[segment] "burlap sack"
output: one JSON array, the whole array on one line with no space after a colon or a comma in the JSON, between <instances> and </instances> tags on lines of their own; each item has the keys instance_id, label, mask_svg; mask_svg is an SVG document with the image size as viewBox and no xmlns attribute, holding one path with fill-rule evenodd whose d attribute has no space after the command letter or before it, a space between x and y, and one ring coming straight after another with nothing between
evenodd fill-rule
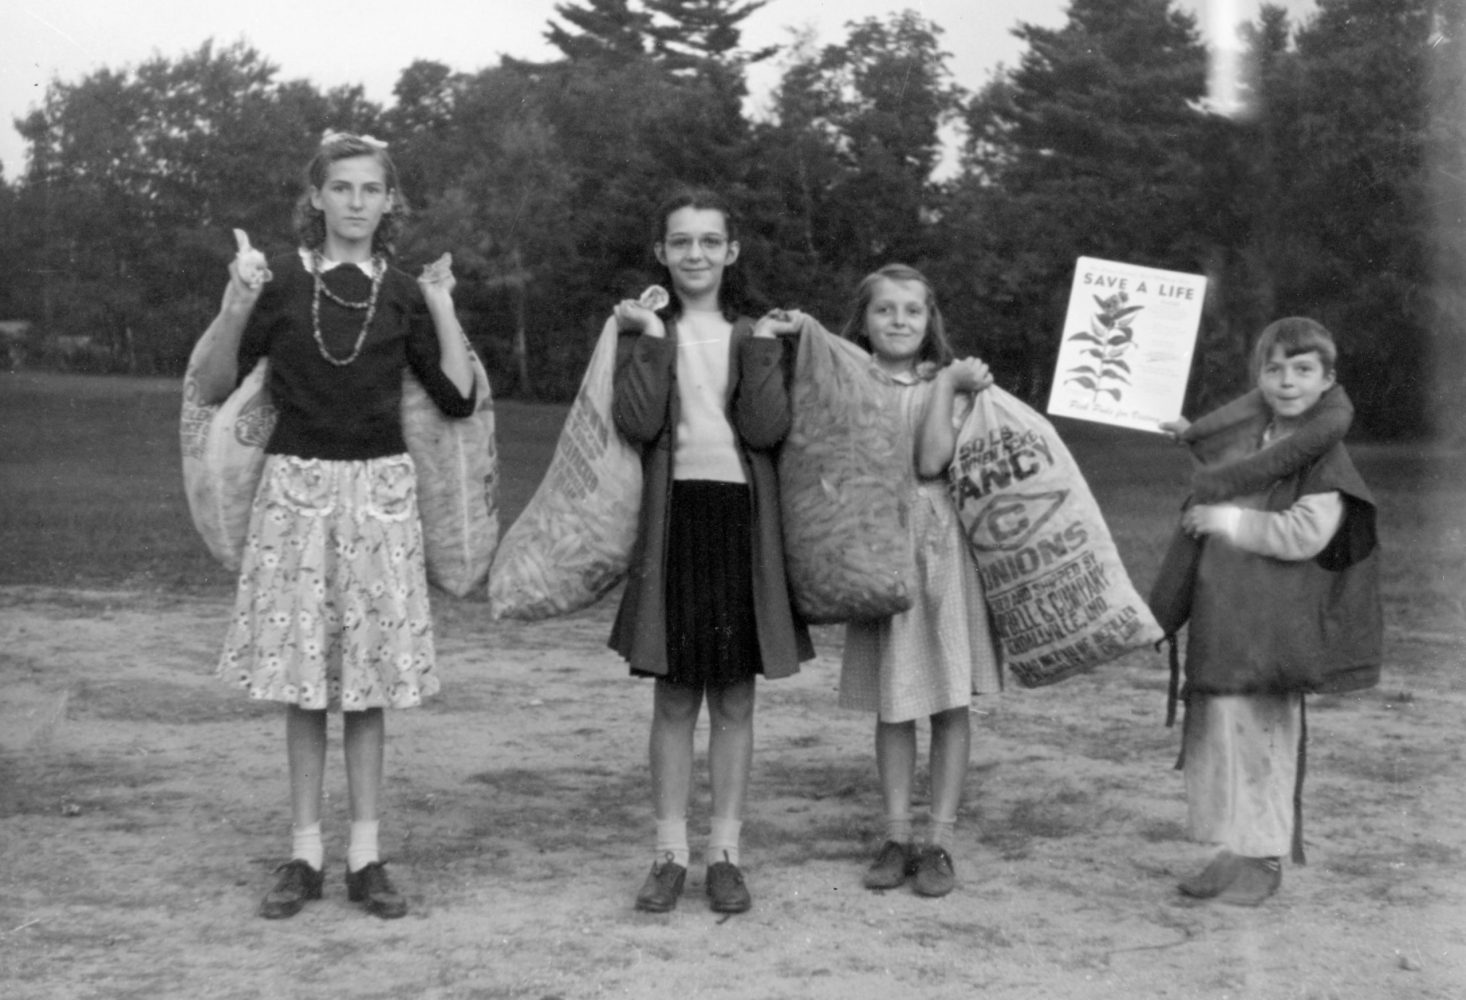
<instances>
[{"instance_id":1,"label":"burlap sack","mask_svg":"<svg viewBox=\"0 0 1466 1000\"><path fill-rule=\"evenodd\" d=\"M489 594L492 617L537 620L578 610L595 602L624 577L636 538L642 483L639 453L614 428L611 412L614 369L618 331L614 318L606 323L557 443L549 468L532 498L501 541L490 573Z\"/></svg>"},{"instance_id":2,"label":"burlap sack","mask_svg":"<svg viewBox=\"0 0 1466 1000\"><path fill-rule=\"evenodd\" d=\"M264 448L275 425L276 412L266 387L268 363L262 359L223 404L205 404L200 401L195 375L197 360L203 356L210 335L206 333L194 350L185 373L180 429L184 487L192 520L210 553L232 572L240 568L253 499L262 474L265 458Z\"/></svg>"},{"instance_id":3,"label":"burlap sack","mask_svg":"<svg viewBox=\"0 0 1466 1000\"><path fill-rule=\"evenodd\" d=\"M404 371L401 406L403 434L416 471L418 501L423 530L426 568L429 581L446 592L462 598L486 583L499 538L498 495L498 464L492 396L487 374L477 356L470 351L469 358L477 391L477 405L474 414L462 419L446 419L412 372Z\"/></svg>"},{"instance_id":4,"label":"burlap sack","mask_svg":"<svg viewBox=\"0 0 1466 1000\"><path fill-rule=\"evenodd\" d=\"M1030 688L1050 684L1091 669L1132 649L1155 643L1163 635L1146 604L1137 594L1120 559L1097 504L1075 462L1049 421L1011 395L993 386L980 393L958 436L957 448L949 473L960 517L979 571L987 603L1006 661L1021 684Z\"/></svg>"},{"instance_id":5,"label":"burlap sack","mask_svg":"<svg viewBox=\"0 0 1466 1000\"><path fill-rule=\"evenodd\" d=\"M456 596L465 596L486 579L498 536L497 463L492 402L486 371L471 351L470 360L479 394L476 413L462 420L444 418L411 371L404 372L402 394L403 432L417 471L418 500L423 527L426 570L429 582ZM267 388L268 361L262 360L222 405L201 404L194 375L197 362L208 349L211 333L206 332L192 353L185 375L180 430L185 491L194 523L209 550L227 569L238 570L246 541L252 504L264 467L265 449L277 416Z\"/></svg>"},{"instance_id":6,"label":"burlap sack","mask_svg":"<svg viewBox=\"0 0 1466 1000\"><path fill-rule=\"evenodd\" d=\"M792 390L792 425L777 460L788 580L796 608L808 623L828 623L882 618L910 608L915 577L915 554L909 530L909 507L914 471L892 389L871 377L869 354L807 319L800 336Z\"/></svg>"}]
</instances>

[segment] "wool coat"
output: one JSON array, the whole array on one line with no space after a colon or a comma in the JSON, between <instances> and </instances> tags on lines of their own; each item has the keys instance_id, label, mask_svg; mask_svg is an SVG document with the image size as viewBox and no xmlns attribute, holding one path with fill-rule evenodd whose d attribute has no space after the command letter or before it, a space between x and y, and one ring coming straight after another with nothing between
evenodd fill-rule
<instances>
[{"instance_id":1,"label":"wool coat","mask_svg":"<svg viewBox=\"0 0 1466 1000\"><path fill-rule=\"evenodd\" d=\"M1258 448L1270 414L1254 393L1209 415L1190 427L1184 436L1214 485L1212 496L1248 508L1281 513L1307 494L1339 492L1344 502L1344 520L1326 549L1312 560L1286 561L1244 551L1220 537L1174 541L1152 593L1152 606L1169 634L1189 619L1186 652L1186 693L1226 694L1334 692L1362 689L1378 684L1383 630L1378 584L1378 559L1374 500L1341 442L1353 410L1339 388L1321 399L1311 425L1275 446ZM1260 489L1251 477L1261 472L1272 481Z\"/></svg>"},{"instance_id":2,"label":"wool coat","mask_svg":"<svg viewBox=\"0 0 1466 1000\"><path fill-rule=\"evenodd\" d=\"M1373 499L1341 444L1246 505L1273 512L1286 510L1305 494L1338 491L1344 499L1344 520L1328 547L1314 560L1286 561L1246 552L1219 538L1208 538L1199 563L1186 653L1186 691L1211 694L1340 692L1374 686L1379 680L1382 628Z\"/></svg>"},{"instance_id":3,"label":"wool coat","mask_svg":"<svg viewBox=\"0 0 1466 1000\"><path fill-rule=\"evenodd\" d=\"M618 342L612 412L615 427L641 450L644 486L635 545L624 592L609 643L636 671L665 676L668 672L665 593L669 518L679 407L676 371L678 326L672 320L663 339L623 330ZM727 411L750 492L754 530L751 549L756 627L764 676L774 679L796 673L800 662L814 656L807 628L793 610L786 577L776 469L776 454L790 427L790 384L794 342L788 338L753 338L751 321L742 317L735 323L730 347Z\"/></svg>"}]
</instances>

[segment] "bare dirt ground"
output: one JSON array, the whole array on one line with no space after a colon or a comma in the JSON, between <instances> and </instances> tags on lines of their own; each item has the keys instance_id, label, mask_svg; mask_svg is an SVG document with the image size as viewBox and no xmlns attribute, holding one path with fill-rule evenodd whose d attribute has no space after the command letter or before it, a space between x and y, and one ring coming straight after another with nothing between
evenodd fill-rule
<instances>
[{"instance_id":1,"label":"bare dirt ground","mask_svg":"<svg viewBox=\"0 0 1466 1000\"><path fill-rule=\"evenodd\" d=\"M490 622L483 603L436 601L444 695L429 707L390 716L384 850L413 907L406 919L383 923L347 902L342 879L346 810L335 719L327 812L327 897L290 921L261 921L254 910L289 846L282 721L275 707L252 704L211 676L228 609L228 596L0 587L0 996L21 998L397 998L782 997L1249 998L1446 1000L1466 996L1466 889L1461 721L1466 715L1465 639L1454 633L1390 632L1391 671L1380 689L1358 697L1312 700L1306 825L1310 864L1287 868L1281 894L1258 911L1184 902L1173 886L1210 854L1184 838L1184 799L1173 763L1178 731L1165 729L1162 658L1143 653L1049 689L1010 691L978 705L967 807L959 830L958 891L941 900L863 890L860 874L881 833L869 718L835 708L839 630L818 631L819 657L796 678L761 685L753 796L743 846L755 909L732 919L709 913L697 864L680 908L668 916L638 915L630 904L649 862L651 829L644 747L650 694L605 647L613 601L571 618L532 625ZM695 853L707 826L704 789L691 817Z\"/></svg>"}]
</instances>

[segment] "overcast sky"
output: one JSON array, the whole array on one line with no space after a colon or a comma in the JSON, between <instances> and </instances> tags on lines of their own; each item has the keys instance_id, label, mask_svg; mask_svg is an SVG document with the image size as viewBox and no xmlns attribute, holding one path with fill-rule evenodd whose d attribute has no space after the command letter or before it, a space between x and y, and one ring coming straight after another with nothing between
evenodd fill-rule
<instances>
[{"instance_id":1,"label":"overcast sky","mask_svg":"<svg viewBox=\"0 0 1466 1000\"><path fill-rule=\"evenodd\" d=\"M280 68L282 79L308 78L323 89L347 83L362 83L369 98L387 105L400 71L416 59L431 59L463 72L497 64L502 54L535 60L556 55L542 37L558 0L191 0L3 0L0 4L0 164L11 181L23 172L24 145L11 123L38 105L53 78L73 83L96 69L132 67L156 54L172 59L212 38L222 46L244 39ZM745 20L744 45L751 48L788 41L790 28L811 27L821 43L843 40L845 22L911 8L942 27L955 81L971 90L982 86L999 64L1015 65L1023 47L1010 31L1021 21L1054 28L1063 24L1069 0L773 0ZM1236 21L1254 16L1260 0L1178 0L1179 6L1199 14L1204 26L1210 13L1223 13ZM778 75L778 66L765 64L750 78L756 101ZM1313 0L1286 0L1284 5L1303 15L1315 10Z\"/></svg>"}]
</instances>

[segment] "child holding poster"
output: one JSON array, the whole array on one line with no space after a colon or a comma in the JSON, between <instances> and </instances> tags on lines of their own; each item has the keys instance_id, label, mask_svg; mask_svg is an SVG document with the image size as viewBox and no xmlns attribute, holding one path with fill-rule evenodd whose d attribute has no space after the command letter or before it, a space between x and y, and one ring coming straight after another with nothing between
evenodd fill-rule
<instances>
[{"instance_id":1,"label":"child holding poster","mask_svg":"<svg viewBox=\"0 0 1466 1000\"><path fill-rule=\"evenodd\" d=\"M1334 389L1336 348L1330 332L1312 319L1293 317L1277 321L1262 331L1251 361L1258 391L1195 422L1171 421L1161 428L1189 445L1203 462L1212 488L1231 479L1241 490L1217 502L1193 503L1182 513L1182 531L1203 543L1186 579L1158 579L1155 594L1189 592L1183 747L1182 753L1191 833L1195 839L1219 845L1220 851L1203 870L1179 884L1182 894L1253 907L1275 894L1281 883L1281 856L1290 849L1296 862L1302 863L1301 799L1306 731L1304 694L1358 690L1378 683L1381 631L1373 499L1342 445L1348 404ZM1258 484L1254 474L1268 468L1272 481ZM1169 633L1179 628L1179 615L1162 623Z\"/></svg>"}]
</instances>

